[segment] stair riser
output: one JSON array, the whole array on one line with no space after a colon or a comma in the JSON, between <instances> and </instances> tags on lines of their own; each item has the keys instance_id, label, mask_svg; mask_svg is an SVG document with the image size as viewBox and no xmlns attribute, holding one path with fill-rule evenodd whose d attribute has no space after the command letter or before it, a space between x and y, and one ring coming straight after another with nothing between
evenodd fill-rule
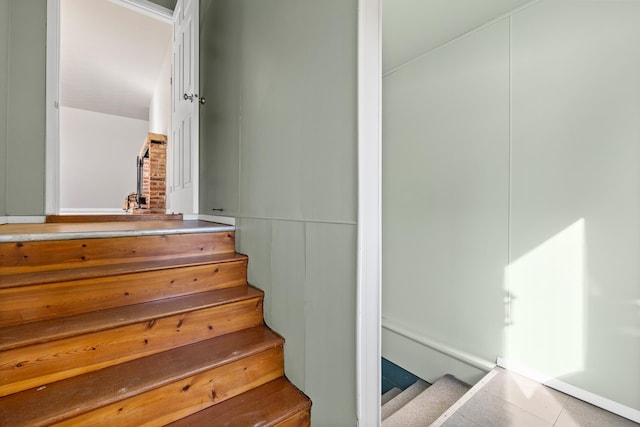
<instances>
[{"instance_id":1,"label":"stair riser","mask_svg":"<svg viewBox=\"0 0 640 427\"><path fill-rule=\"evenodd\" d=\"M233 231L215 233L164 235L94 239L0 243L0 263L3 267L3 275L91 266L137 262L150 259L176 258L203 255L211 255L235 252L235 235Z\"/></svg>"},{"instance_id":2,"label":"stair riser","mask_svg":"<svg viewBox=\"0 0 640 427\"><path fill-rule=\"evenodd\" d=\"M241 285L246 285L247 260L241 261L129 274L100 278L69 281L52 284L18 287L0 290L0 327L15 324L58 317L157 300L165 298Z\"/></svg>"},{"instance_id":3,"label":"stair riser","mask_svg":"<svg viewBox=\"0 0 640 427\"><path fill-rule=\"evenodd\" d=\"M35 345L23 348L17 348L0 353L0 396L40 386L49 383L163 351L180 346L248 328L262 324L262 297L242 301L119 327L107 330Z\"/></svg>"},{"instance_id":4,"label":"stair riser","mask_svg":"<svg viewBox=\"0 0 640 427\"><path fill-rule=\"evenodd\" d=\"M194 413L200 410L221 402L273 380L283 375L283 350L281 346L196 375L178 382L149 391L54 425L65 426L89 425L96 426L152 426L163 425Z\"/></svg>"}]
</instances>

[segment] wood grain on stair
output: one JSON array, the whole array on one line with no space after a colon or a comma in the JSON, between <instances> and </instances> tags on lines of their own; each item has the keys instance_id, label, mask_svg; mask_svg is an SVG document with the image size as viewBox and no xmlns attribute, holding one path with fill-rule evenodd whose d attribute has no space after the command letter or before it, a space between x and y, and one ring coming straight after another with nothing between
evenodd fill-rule
<instances>
[{"instance_id":1,"label":"wood grain on stair","mask_svg":"<svg viewBox=\"0 0 640 427\"><path fill-rule=\"evenodd\" d=\"M235 249L235 235L232 231L218 233L199 233L107 238L46 241L5 242L0 244L0 265L2 265L2 275L8 275L42 271L52 271L72 268L126 263L153 260L233 253Z\"/></svg>"},{"instance_id":2,"label":"wood grain on stair","mask_svg":"<svg viewBox=\"0 0 640 427\"><path fill-rule=\"evenodd\" d=\"M65 280L58 283L51 283L0 289L0 327L9 325L29 322L135 304L236 286L246 285L247 257L233 257L236 261L191 266L134 273L124 273L91 279ZM106 269L102 268L104 274L112 273Z\"/></svg>"},{"instance_id":3,"label":"wood grain on stair","mask_svg":"<svg viewBox=\"0 0 640 427\"><path fill-rule=\"evenodd\" d=\"M118 402L55 425L66 426L129 426L133 427L162 425L179 419L212 405L254 388L283 375L283 348L278 347L222 366L213 370L200 373L174 384L170 384L144 393L138 394L122 402Z\"/></svg>"},{"instance_id":4,"label":"wood grain on stair","mask_svg":"<svg viewBox=\"0 0 640 427\"><path fill-rule=\"evenodd\" d=\"M48 271L32 271L20 273L5 274L4 271L0 272L0 289L59 282L113 276L150 271L165 270L173 268L230 262L248 259L245 255L234 253L224 253L211 255L168 258L155 259L117 264L111 264L63 269Z\"/></svg>"},{"instance_id":5,"label":"wood grain on stair","mask_svg":"<svg viewBox=\"0 0 640 427\"><path fill-rule=\"evenodd\" d=\"M262 293L249 287L244 296L239 294L239 287L227 289L97 312L74 316L62 320L37 322L3 328L0 334L5 348L12 348L0 353L0 396L24 390L174 348L183 345L237 331L262 324ZM40 323L43 327L42 335L32 336ZM234 295L237 302L231 302L220 295ZM50 336L56 336L57 340L33 344L38 341L46 340Z\"/></svg>"},{"instance_id":6,"label":"wood grain on stair","mask_svg":"<svg viewBox=\"0 0 640 427\"><path fill-rule=\"evenodd\" d=\"M201 425L258 425L288 427L310 426L310 400L284 378L283 339L263 324L263 292L247 284L247 257L236 253L233 227L194 221L126 221L95 223L58 223L0 226L0 412L0 425L23 426L56 425L115 425L122 426L163 425L197 413L200 418L213 409L213 419L203 420ZM281 390L264 394L263 385L281 383Z\"/></svg>"},{"instance_id":7,"label":"wood grain on stair","mask_svg":"<svg viewBox=\"0 0 640 427\"><path fill-rule=\"evenodd\" d=\"M260 426L297 427L309 425L311 403L307 397L296 388L285 378L280 378L276 380L222 403L170 424L171 427L199 427L211 426L242 427L260 425Z\"/></svg>"},{"instance_id":8,"label":"wood grain on stair","mask_svg":"<svg viewBox=\"0 0 640 427\"><path fill-rule=\"evenodd\" d=\"M189 379L247 357L275 349L282 350L283 338L262 325L234 333L188 345L105 369L54 383L40 389L32 389L5 397L0 399L0 425L23 426L36 426L63 421L109 405L118 405L118 417L122 418L125 406L129 407L132 402L122 402L140 393L144 393L168 385L173 392L177 388L180 396L191 399L194 385ZM215 380L206 387L206 402L212 401L211 391L215 386L217 402L230 393L231 384L214 371L209 377ZM271 366L268 375L258 374L259 378L281 375L282 369ZM244 369L234 380L247 379ZM187 384L189 393L188 397L183 391ZM251 377L249 383L256 382Z\"/></svg>"}]
</instances>

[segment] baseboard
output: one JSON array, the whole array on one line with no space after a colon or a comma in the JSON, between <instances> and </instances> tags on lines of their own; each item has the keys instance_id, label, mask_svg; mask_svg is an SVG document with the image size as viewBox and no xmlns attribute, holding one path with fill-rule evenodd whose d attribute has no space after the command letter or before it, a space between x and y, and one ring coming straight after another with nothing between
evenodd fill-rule
<instances>
[{"instance_id":1,"label":"baseboard","mask_svg":"<svg viewBox=\"0 0 640 427\"><path fill-rule=\"evenodd\" d=\"M120 208L60 208L60 215L106 215L123 214L127 212Z\"/></svg>"},{"instance_id":2,"label":"baseboard","mask_svg":"<svg viewBox=\"0 0 640 427\"><path fill-rule=\"evenodd\" d=\"M531 369L519 363L498 357L497 362L498 366L511 371L545 385L551 388L581 400L638 423L640 423L640 411L611 400L554 378Z\"/></svg>"},{"instance_id":3,"label":"baseboard","mask_svg":"<svg viewBox=\"0 0 640 427\"><path fill-rule=\"evenodd\" d=\"M486 375L495 365L491 363L426 338L417 336L415 332L404 330L388 319L382 318L382 356L428 382L432 383L448 373L470 384L474 384Z\"/></svg>"},{"instance_id":4,"label":"baseboard","mask_svg":"<svg viewBox=\"0 0 640 427\"><path fill-rule=\"evenodd\" d=\"M236 222L235 217L228 217L224 216L210 215L200 214L197 219L204 221L219 223L229 225L235 226Z\"/></svg>"},{"instance_id":5,"label":"baseboard","mask_svg":"<svg viewBox=\"0 0 640 427\"><path fill-rule=\"evenodd\" d=\"M40 223L44 223L46 218L45 216L7 216L2 218L4 218L6 222L3 223L8 224L19 224Z\"/></svg>"},{"instance_id":6,"label":"baseboard","mask_svg":"<svg viewBox=\"0 0 640 427\"><path fill-rule=\"evenodd\" d=\"M8 222L8 221L7 217L3 216L0 216L0 225L7 224Z\"/></svg>"}]
</instances>

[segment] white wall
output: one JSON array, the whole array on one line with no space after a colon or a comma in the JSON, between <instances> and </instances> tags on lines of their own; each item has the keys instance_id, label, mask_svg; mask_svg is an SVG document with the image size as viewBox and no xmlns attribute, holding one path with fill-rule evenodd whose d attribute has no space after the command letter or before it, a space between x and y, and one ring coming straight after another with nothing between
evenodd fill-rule
<instances>
[{"instance_id":1,"label":"white wall","mask_svg":"<svg viewBox=\"0 0 640 427\"><path fill-rule=\"evenodd\" d=\"M60 107L60 149L61 212L72 212L77 209L99 212L121 211L123 202L128 194L136 191L136 158L146 138L150 122L65 107Z\"/></svg>"},{"instance_id":2,"label":"white wall","mask_svg":"<svg viewBox=\"0 0 640 427\"><path fill-rule=\"evenodd\" d=\"M170 43L167 49L161 68L156 86L149 108L149 132L170 136L171 118L171 71L172 47Z\"/></svg>"},{"instance_id":3,"label":"white wall","mask_svg":"<svg viewBox=\"0 0 640 427\"><path fill-rule=\"evenodd\" d=\"M422 339L456 352L491 361L500 356L636 410L640 410L640 269L640 120L640 2L546 0L456 40L383 77L383 104L383 323L398 325ZM471 369L391 330L383 329L383 356L428 377L451 371L473 377Z\"/></svg>"}]
</instances>

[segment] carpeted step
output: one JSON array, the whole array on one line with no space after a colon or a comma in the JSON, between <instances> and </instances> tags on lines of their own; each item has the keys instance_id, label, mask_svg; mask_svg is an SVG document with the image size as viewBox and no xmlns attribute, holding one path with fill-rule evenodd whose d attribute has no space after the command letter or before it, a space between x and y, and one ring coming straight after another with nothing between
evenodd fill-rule
<instances>
[{"instance_id":1,"label":"carpeted step","mask_svg":"<svg viewBox=\"0 0 640 427\"><path fill-rule=\"evenodd\" d=\"M382 406L381 411L381 419L384 420L389 417L429 387L429 384L424 381L419 380Z\"/></svg>"},{"instance_id":2,"label":"carpeted step","mask_svg":"<svg viewBox=\"0 0 640 427\"><path fill-rule=\"evenodd\" d=\"M389 390L381 396L381 405L384 405L389 401L395 397L403 391L400 388L394 387L393 388Z\"/></svg>"},{"instance_id":3,"label":"carpeted step","mask_svg":"<svg viewBox=\"0 0 640 427\"><path fill-rule=\"evenodd\" d=\"M428 426L432 423L453 404L470 389L469 385L452 376L447 374L390 416L383 420L382 427Z\"/></svg>"}]
</instances>

